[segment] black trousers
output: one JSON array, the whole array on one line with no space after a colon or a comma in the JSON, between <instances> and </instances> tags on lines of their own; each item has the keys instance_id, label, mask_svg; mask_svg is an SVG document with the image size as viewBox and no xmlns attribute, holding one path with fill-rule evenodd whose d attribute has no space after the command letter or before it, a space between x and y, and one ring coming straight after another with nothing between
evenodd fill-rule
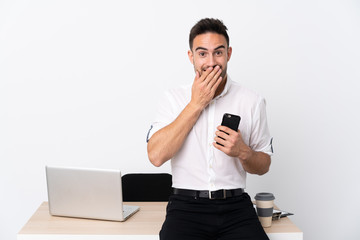
<instances>
[{"instance_id":1,"label":"black trousers","mask_svg":"<svg viewBox=\"0 0 360 240\"><path fill-rule=\"evenodd\" d=\"M199 198L196 199L191 197L176 195L171 195L167 208L167 213L165 221L160 232L160 240L242 240L267 240L269 239L263 229L259 221L248 193L245 193L240 196L219 200L214 200Z\"/></svg>"}]
</instances>

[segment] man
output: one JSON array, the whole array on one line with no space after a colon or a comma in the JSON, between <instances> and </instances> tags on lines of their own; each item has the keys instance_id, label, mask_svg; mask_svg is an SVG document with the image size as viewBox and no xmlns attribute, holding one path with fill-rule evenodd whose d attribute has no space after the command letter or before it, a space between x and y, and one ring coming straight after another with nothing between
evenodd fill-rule
<instances>
[{"instance_id":1,"label":"man","mask_svg":"<svg viewBox=\"0 0 360 240\"><path fill-rule=\"evenodd\" d=\"M261 175L268 172L271 160L272 146L266 118L265 101L262 97L231 80L227 74L227 65L232 53L226 27L220 20L207 18L199 21L191 30L189 40L190 49L188 55L191 62L194 66L195 78L192 85L168 91L161 102L156 119L148 133L148 156L153 165L160 166L171 158L171 163L173 179L173 194L169 200L166 219L160 232L160 239L170 240L209 239L268 239L255 213L250 197L244 191L247 172ZM241 120L238 132L220 125L224 113L229 113L241 116Z\"/></svg>"}]
</instances>

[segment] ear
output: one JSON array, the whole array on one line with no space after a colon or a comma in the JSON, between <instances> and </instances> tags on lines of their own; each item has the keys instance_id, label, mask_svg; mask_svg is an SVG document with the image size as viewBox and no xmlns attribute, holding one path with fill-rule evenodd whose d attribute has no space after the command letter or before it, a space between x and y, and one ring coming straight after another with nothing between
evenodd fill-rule
<instances>
[{"instance_id":1,"label":"ear","mask_svg":"<svg viewBox=\"0 0 360 240\"><path fill-rule=\"evenodd\" d=\"M229 47L227 51L227 61L229 61L231 57L232 51L232 47Z\"/></svg>"},{"instance_id":2,"label":"ear","mask_svg":"<svg viewBox=\"0 0 360 240\"><path fill-rule=\"evenodd\" d=\"M193 52L190 50L188 50L188 56L191 63L194 64L193 61Z\"/></svg>"}]
</instances>

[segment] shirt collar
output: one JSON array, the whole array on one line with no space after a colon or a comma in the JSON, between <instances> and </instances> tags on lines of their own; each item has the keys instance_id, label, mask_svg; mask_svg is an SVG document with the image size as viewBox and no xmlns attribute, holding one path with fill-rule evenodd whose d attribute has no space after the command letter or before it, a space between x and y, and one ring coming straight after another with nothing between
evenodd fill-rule
<instances>
[{"instance_id":1,"label":"shirt collar","mask_svg":"<svg viewBox=\"0 0 360 240\"><path fill-rule=\"evenodd\" d=\"M218 99L226 95L226 94L230 88L231 84L230 85L231 80L228 74L227 77L226 83L223 90L215 99Z\"/></svg>"}]
</instances>

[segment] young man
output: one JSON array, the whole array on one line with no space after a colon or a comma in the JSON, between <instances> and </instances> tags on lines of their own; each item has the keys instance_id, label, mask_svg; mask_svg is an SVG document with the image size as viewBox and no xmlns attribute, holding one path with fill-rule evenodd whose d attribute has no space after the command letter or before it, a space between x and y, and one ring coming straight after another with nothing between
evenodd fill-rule
<instances>
[{"instance_id":1,"label":"young man","mask_svg":"<svg viewBox=\"0 0 360 240\"><path fill-rule=\"evenodd\" d=\"M207 18L199 21L191 30L189 40L190 49L188 53L189 58L195 69L195 79L191 85L173 90L166 93L158 111L157 117L148 134L148 154L150 161L156 166L160 166L171 158L171 163L174 189L167 208L167 215L160 234L160 239L170 240L209 239L268 239L260 224L249 196L244 191L246 184L246 173L264 175L269 169L272 153L271 138L267 124L265 105L265 101L262 97L231 80L227 74L227 65L232 53L226 27L220 20ZM241 119L238 132L220 125L224 113L239 115Z\"/></svg>"}]
</instances>

